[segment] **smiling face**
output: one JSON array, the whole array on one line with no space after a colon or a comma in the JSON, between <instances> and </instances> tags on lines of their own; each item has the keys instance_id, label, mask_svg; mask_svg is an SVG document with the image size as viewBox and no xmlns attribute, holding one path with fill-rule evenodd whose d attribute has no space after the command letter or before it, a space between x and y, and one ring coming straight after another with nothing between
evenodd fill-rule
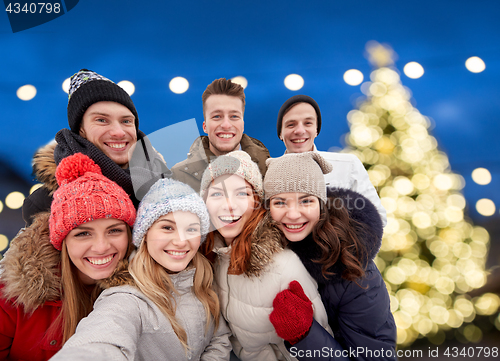
<instances>
[{"instance_id":1,"label":"smiling face","mask_svg":"<svg viewBox=\"0 0 500 361\"><path fill-rule=\"evenodd\" d=\"M244 227L249 220L254 210L254 196L252 186L244 179L236 175L225 175L215 179L207 190L206 205L209 212L211 221L214 226L224 238L226 245L230 245L234 239L241 233Z\"/></svg>"},{"instance_id":2,"label":"smiling face","mask_svg":"<svg viewBox=\"0 0 500 361\"><path fill-rule=\"evenodd\" d=\"M291 108L283 117L281 133L282 138L289 153L300 153L314 150L314 140L317 135L317 115L312 105L305 103L298 103Z\"/></svg>"},{"instance_id":3,"label":"smiling face","mask_svg":"<svg viewBox=\"0 0 500 361\"><path fill-rule=\"evenodd\" d=\"M118 263L125 255L127 251L129 243L129 234L126 223L120 220L108 218L91 221L80 225L69 232L65 239L67 251L70 259L78 270L78 275L81 281L85 284L95 284L97 280L106 278L112 274Z\"/></svg>"},{"instance_id":4,"label":"smiling face","mask_svg":"<svg viewBox=\"0 0 500 361\"><path fill-rule=\"evenodd\" d=\"M137 143L137 135L135 125L135 118L131 111L123 105L115 102L106 101L102 101L93 104L87 109L83 116L80 131L80 135L88 140L103 152L107 156L117 164L123 168L127 168L132 147Z\"/></svg>"},{"instance_id":5,"label":"smiling face","mask_svg":"<svg viewBox=\"0 0 500 361\"><path fill-rule=\"evenodd\" d=\"M159 264L172 273L176 273L185 269L189 264L198 250L201 240L201 227L199 217L191 212L177 211L160 217L151 227L146 234L145 240L148 251L151 257Z\"/></svg>"},{"instance_id":6,"label":"smiling face","mask_svg":"<svg viewBox=\"0 0 500 361\"><path fill-rule=\"evenodd\" d=\"M210 145L209 146L213 154L219 156L238 149L244 131L243 110L243 103L241 99L235 96L221 95L210 95L205 102L204 107L204 112L205 120L203 123L203 129L208 135Z\"/></svg>"},{"instance_id":7,"label":"smiling face","mask_svg":"<svg viewBox=\"0 0 500 361\"><path fill-rule=\"evenodd\" d=\"M319 220L320 214L320 206L319 199L315 196L309 195L305 193L282 193L274 196L270 200L270 209L271 217L278 223L278 227L282 230L287 240L294 242L302 241L312 232L313 228Z\"/></svg>"}]
</instances>

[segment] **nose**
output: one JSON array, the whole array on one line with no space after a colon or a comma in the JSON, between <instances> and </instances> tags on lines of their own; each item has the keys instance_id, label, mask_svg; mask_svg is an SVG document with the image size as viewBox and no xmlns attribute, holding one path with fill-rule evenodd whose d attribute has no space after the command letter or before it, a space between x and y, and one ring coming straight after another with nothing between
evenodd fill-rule
<instances>
[{"instance_id":1,"label":"nose","mask_svg":"<svg viewBox=\"0 0 500 361\"><path fill-rule=\"evenodd\" d=\"M232 126L230 121L229 116L224 116L223 120L221 124L221 128L226 130L231 128Z\"/></svg>"},{"instance_id":2,"label":"nose","mask_svg":"<svg viewBox=\"0 0 500 361\"><path fill-rule=\"evenodd\" d=\"M106 236L102 235L99 235L93 245L93 249L96 253L101 254L105 254L110 248L110 243Z\"/></svg>"},{"instance_id":3,"label":"nose","mask_svg":"<svg viewBox=\"0 0 500 361\"><path fill-rule=\"evenodd\" d=\"M176 232L172 241L172 244L177 247L181 248L181 247L185 246L188 240L188 235L184 232Z\"/></svg>"},{"instance_id":4,"label":"nose","mask_svg":"<svg viewBox=\"0 0 500 361\"><path fill-rule=\"evenodd\" d=\"M287 212L286 215L288 219L293 220L299 219L301 216L301 214L298 209L295 205L292 205L287 208Z\"/></svg>"},{"instance_id":5,"label":"nose","mask_svg":"<svg viewBox=\"0 0 500 361\"><path fill-rule=\"evenodd\" d=\"M304 126L300 123L295 127L294 132L295 134L300 135L304 133L305 131Z\"/></svg>"},{"instance_id":6,"label":"nose","mask_svg":"<svg viewBox=\"0 0 500 361\"><path fill-rule=\"evenodd\" d=\"M231 212L235 209L237 208L237 204L235 200L230 197L227 197L225 198L226 202L225 201L224 206L225 210L227 210Z\"/></svg>"},{"instance_id":7,"label":"nose","mask_svg":"<svg viewBox=\"0 0 500 361\"><path fill-rule=\"evenodd\" d=\"M126 134L122 127L121 123L117 121L110 123L110 135L116 138L123 138Z\"/></svg>"}]
</instances>

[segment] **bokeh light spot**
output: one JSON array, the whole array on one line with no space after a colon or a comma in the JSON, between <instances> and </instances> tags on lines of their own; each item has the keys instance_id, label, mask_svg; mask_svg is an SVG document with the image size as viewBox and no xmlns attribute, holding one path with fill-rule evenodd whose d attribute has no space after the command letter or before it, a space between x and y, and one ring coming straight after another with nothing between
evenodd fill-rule
<instances>
[{"instance_id":1,"label":"bokeh light spot","mask_svg":"<svg viewBox=\"0 0 500 361\"><path fill-rule=\"evenodd\" d=\"M479 200L478 200L476 204L476 209L478 213L484 216L492 216L495 212L496 208L494 203L493 201L489 199L484 198Z\"/></svg>"},{"instance_id":2,"label":"bokeh light spot","mask_svg":"<svg viewBox=\"0 0 500 361\"><path fill-rule=\"evenodd\" d=\"M410 78L415 79L419 78L424 74L424 70L422 66L419 63L415 62L410 62L405 65L404 70L405 75L406 75Z\"/></svg>"},{"instance_id":3,"label":"bokeh light spot","mask_svg":"<svg viewBox=\"0 0 500 361\"><path fill-rule=\"evenodd\" d=\"M343 78L345 82L349 85L354 86L361 84L364 78L363 74L359 70L355 69L350 69L345 72Z\"/></svg>"},{"instance_id":4,"label":"bokeh light spot","mask_svg":"<svg viewBox=\"0 0 500 361\"><path fill-rule=\"evenodd\" d=\"M248 85L248 82L246 78L242 76L236 76L231 79L232 82L241 85L245 90Z\"/></svg>"},{"instance_id":5,"label":"bokeh light spot","mask_svg":"<svg viewBox=\"0 0 500 361\"><path fill-rule=\"evenodd\" d=\"M23 204L25 197L21 192L15 191L7 195L5 202L6 206L12 209L19 209Z\"/></svg>"},{"instance_id":6,"label":"bokeh light spot","mask_svg":"<svg viewBox=\"0 0 500 361\"><path fill-rule=\"evenodd\" d=\"M122 89L126 91L129 96L131 96L134 94L135 90L135 86L132 82L125 80L120 82L116 84L122 88Z\"/></svg>"},{"instance_id":7,"label":"bokeh light spot","mask_svg":"<svg viewBox=\"0 0 500 361\"><path fill-rule=\"evenodd\" d=\"M466 68L471 72L475 73L479 73L485 70L485 65L484 61L480 58L476 56L467 59L465 63Z\"/></svg>"},{"instance_id":8,"label":"bokeh light spot","mask_svg":"<svg viewBox=\"0 0 500 361\"><path fill-rule=\"evenodd\" d=\"M17 95L19 99L26 101L28 101L32 99L36 96L37 92L36 88L32 85L24 85L17 90Z\"/></svg>"},{"instance_id":9,"label":"bokeh light spot","mask_svg":"<svg viewBox=\"0 0 500 361\"><path fill-rule=\"evenodd\" d=\"M480 185L486 185L490 183L492 179L491 174L487 169L483 168L476 168L472 173L472 178L474 182Z\"/></svg>"},{"instance_id":10,"label":"bokeh light spot","mask_svg":"<svg viewBox=\"0 0 500 361\"><path fill-rule=\"evenodd\" d=\"M284 83L286 87L290 90L294 91L298 90L302 88L304 84L304 80L300 75L296 74L290 74L285 78Z\"/></svg>"},{"instance_id":11,"label":"bokeh light spot","mask_svg":"<svg viewBox=\"0 0 500 361\"><path fill-rule=\"evenodd\" d=\"M169 83L169 87L172 92L176 94L180 94L184 93L188 90L189 86L189 84L188 80L182 77L174 77Z\"/></svg>"}]
</instances>

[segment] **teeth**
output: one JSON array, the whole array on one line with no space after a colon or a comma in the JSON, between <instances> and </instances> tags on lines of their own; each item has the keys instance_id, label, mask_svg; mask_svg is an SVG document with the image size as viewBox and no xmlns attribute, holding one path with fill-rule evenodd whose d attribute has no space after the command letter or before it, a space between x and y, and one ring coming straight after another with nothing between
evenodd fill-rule
<instances>
[{"instance_id":1,"label":"teeth","mask_svg":"<svg viewBox=\"0 0 500 361\"><path fill-rule=\"evenodd\" d=\"M227 222L233 222L238 220L242 217L240 216L221 216L219 217L222 221Z\"/></svg>"},{"instance_id":2,"label":"teeth","mask_svg":"<svg viewBox=\"0 0 500 361\"><path fill-rule=\"evenodd\" d=\"M305 224L295 225L284 224L286 228L293 229L298 229L300 228Z\"/></svg>"},{"instance_id":3,"label":"teeth","mask_svg":"<svg viewBox=\"0 0 500 361\"><path fill-rule=\"evenodd\" d=\"M107 143L108 146L112 148L117 148L115 149L124 148L126 145L126 143Z\"/></svg>"},{"instance_id":4,"label":"teeth","mask_svg":"<svg viewBox=\"0 0 500 361\"><path fill-rule=\"evenodd\" d=\"M176 256L184 255L189 252L187 251L165 251L169 254Z\"/></svg>"},{"instance_id":5,"label":"teeth","mask_svg":"<svg viewBox=\"0 0 500 361\"><path fill-rule=\"evenodd\" d=\"M234 135L232 134L218 134L218 137L222 138L226 138L226 139L234 137Z\"/></svg>"},{"instance_id":6,"label":"teeth","mask_svg":"<svg viewBox=\"0 0 500 361\"><path fill-rule=\"evenodd\" d=\"M296 140L292 140L292 143L302 143L306 141L306 139L300 139Z\"/></svg>"},{"instance_id":7,"label":"teeth","mask_svg":"<svg viewBox=\"0 0 500 361\"><path fill-rule=\"evenodd\" d=\"M111 255L105 258L87 258L89 262L95 265L100 265L105 264L109 262L113 259L114 255Z\"/></svg>"}]
</instances>

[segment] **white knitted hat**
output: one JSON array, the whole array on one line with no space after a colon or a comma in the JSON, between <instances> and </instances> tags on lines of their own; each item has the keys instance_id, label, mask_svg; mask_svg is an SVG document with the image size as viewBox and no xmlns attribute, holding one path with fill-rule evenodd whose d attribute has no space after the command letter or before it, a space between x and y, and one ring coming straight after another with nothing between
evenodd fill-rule
<instances>
[{"instance_id":1,"label":"white knitted hat","mask_svg":"<svg viewBox=\"0 0 500 361\"><path fill-rule=\"evenodd\" d=\"M206 191L209 187L212 181L223 175L237 175L241 177L251 184L254 190L261 200L263 197L262 177L258 165L252 161L250 156L245 151L234 151L219 157L210 163L204 172L201 182L200 191L201 197L204 197Z\"/></svg>"},{"instance_id":2,"label":"white knitted hat","mask_svg":"<svg viewBox=\"0 0 500 361\"><path fill-rule=\"evenodd\" d=\"M203 243L209 230L210 222L208 212L203 200L189 185L171 179L165 178L157 181L149 190L140 203L137 213L137 215L133 229L133 242L135 246L139 248L144 237L149 229L158 218L171 212L180 211L190 212L198 216L200 221L201 234L202 236L201 241Z\"/></svg>"}]
</instances>

